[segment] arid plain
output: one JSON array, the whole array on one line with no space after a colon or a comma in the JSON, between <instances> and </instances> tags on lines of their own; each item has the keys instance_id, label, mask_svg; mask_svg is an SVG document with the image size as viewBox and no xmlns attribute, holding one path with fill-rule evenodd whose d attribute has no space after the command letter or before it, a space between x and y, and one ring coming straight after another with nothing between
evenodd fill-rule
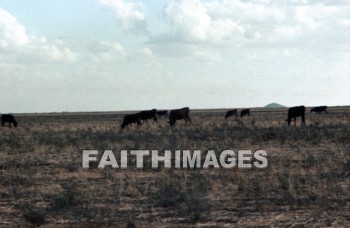
<instances>
[{"instance_id":1,"label":"arid plain","mask_svg":"<svg viewBox=\"0 0 350 228\"><path fill-rule=\"evenodd\" d=\"M126 112L86 113L59 113L15 114L18 122L18 128L0 127L0 226L29 225L97 226L126 227L175 227L258 226L262 227L275 226L312 226L316 227L335 226L346 227L350 222L350 107L328 107L328 113L317 114L311 113L309 106L306 111L306 126L300 127L300 118L297 119L297 126L286 126L287 108L275 109L252 108L250 117L224 119L226 110L191 110L192 125L179 121L173 129L167 124L168 119L160 118L157 123L144 123L139 129L134 126L129 129L120 130L120 125ZM149 150L200 150L206 153L209 149L219 153L224 150L263 150L267 152L268 167L264 169L253 168L249 169L234 168L228 169L169 169L163 168L153 169L146 163L144 170L130 166L126 169L98 169L93 162L90 169L82 169L82 153L83 149L112 150L117 154L122 150L144 149Z\"/></svg>"}]
</instances>

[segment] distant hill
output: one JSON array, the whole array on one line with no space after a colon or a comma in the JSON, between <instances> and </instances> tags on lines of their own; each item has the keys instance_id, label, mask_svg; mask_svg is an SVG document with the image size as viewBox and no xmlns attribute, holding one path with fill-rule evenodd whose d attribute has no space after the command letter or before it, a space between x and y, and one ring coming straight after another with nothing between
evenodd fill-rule
<instances>
[{"instance_id":1,"label":"distant hill","mask_svg":"<svg viewBox=\"0 0 350 228\"><path fill-rule=\"evenodd\" d=\"M263 107L266 108L284 108L286 107L282 105L277 103L271 103Z\"/></svg>"}]
</instances>

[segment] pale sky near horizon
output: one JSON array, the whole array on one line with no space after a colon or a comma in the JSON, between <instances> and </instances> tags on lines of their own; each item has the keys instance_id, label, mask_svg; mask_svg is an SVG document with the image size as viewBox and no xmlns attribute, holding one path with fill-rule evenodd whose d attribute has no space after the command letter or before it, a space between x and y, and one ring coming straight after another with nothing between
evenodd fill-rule
<instances>
[{"instance_id":1,"label":"pale sky near horizon","mask_svg":"<svg viewBox=\"0 0 350 228\"><path fill-rule=\"evenodd\" d=\"M172 0L139 1L135 0L33 0L29 1L9 0L0 0L0 113L82 111L108 111L181 108L187 106L191 108L216 108L261 107L273 101L286 106L303 105L309 106L326 105L350 105L350 0Z\"/></svg>"}]
</instances>

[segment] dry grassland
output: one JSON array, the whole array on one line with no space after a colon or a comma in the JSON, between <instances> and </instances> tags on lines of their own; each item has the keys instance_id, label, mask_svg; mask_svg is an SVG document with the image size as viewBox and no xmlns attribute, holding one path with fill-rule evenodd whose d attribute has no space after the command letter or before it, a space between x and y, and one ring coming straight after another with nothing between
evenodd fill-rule
<instances>
[{"instance_id":1,"label":"dry grassland","mask_svg":"<svg viewBox=\"0 0 350 228\"><path fill-rule=\"evenodd\" d=\"M160 119L158 124L146 123L139 130L135 127L121 131L120 126L123 117L123 113L92 113L38 114L16 115L19 124L19 128L0 127L0 226L53 225L131 227L165 226L176 227L205 226L209 227L222 226L312 226L316 227L333 226L349 226L350 219L350 107L329 107L329 113L311 114L307 108L306 127L300 127L300 118L295 126L286 127L287 109L251 109L251 117L224 119L224 110L199 110L190 112L193 122L190 126L178 121L175 128L169 128L166 119ZM108 168L101 170L92 164L93 168L83 169L81 163L81 154L83 149L113 150L117 154L122 150L142 149L153 150L199 149L203 151L214 150L218 153L228 149L265 150L268 154L268 169L237 169L152 169L147 166L143 169L129 168L125 170Z\"/></svg>"}]
</instances>

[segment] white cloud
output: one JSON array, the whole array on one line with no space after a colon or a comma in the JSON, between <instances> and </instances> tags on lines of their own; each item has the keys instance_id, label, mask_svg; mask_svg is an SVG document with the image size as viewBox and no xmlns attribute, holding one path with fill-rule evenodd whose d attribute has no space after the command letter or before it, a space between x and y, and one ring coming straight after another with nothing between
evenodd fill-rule
<instances>
[{"instance_id":1,"label":"white cloud","mask_svg":"<svg viewBox=\"0 0 350 228\"><path fill-rule=\"evenodd\" d=\"M129 58L130 61L137 63L141 63L147 66L160 67L162 66L160 59L155 55L151 48L147 47L146 47L141 50L136 51L134 55L131 55Z\"/></svg>"},{"instance_id":2,"label":"white cloud","mask_svg":"<svg viewBox=\"0 0 350 228\"><path fill-rule=\"evenodd\" d=\"M220 7L221 5L216 2L206 4L198 0L188 0L184 1L172 1L165 7L164 14L171 27L171 35L176 37L183 42L199 42L220 43L232 39L235 35L240 36L245 32L243 27L239 25L236 21L221 15L218 15L217 11L213 12L212 8L216 8L224 14L227 13Z\"/></svg>"},{"instance_id":3,"label":"white cloud","mask_svg":"<svg viewBox=\"0 0 350 228\"><path fill-rule=\"evenodd\" d=\"M214 51L202 50L195 50L193 54L195 59L197 60L204 61L214 62L218 62L222 60L222 58L219 52Z\"/></svg>"},{"instance_id":4,"label":"white cloud","mask_svg":"<svg viewBox=\"0 0 350 228\"><path fill-rule=\"evenodd\" d=\"M89 60L93 61L94 64L101 64L120 61L124 60L127 56L125 52L124 47L118 42L109 42L105 41L93 40L89 46L89 50L86 56Z\"/></svg>"},{"instance_id":5,"label":"white cloud","mask_svg":"<svg viewBox=\"0 0 350 228\"><path fill-rule=\"evenodd\" d=\"M165 14L168 20L171 24L173 28L172 32L179 35L184 36L185 39L190 40L197 40L202 41L206 40L208 31L210 27L211 19L209 15L207 14L206 9L201 3L201 2L197 0L191 1L171 1L165 9Z\"/></svg>"},{"instance_id":6,"label":"white cloud","mask_svg":"<svg viewBox=\"0 0 350 228\"><path fill-rule=\"evenodd\" d=\"M15 17L8 12L3 9L0 8L0 48L18 47L21 46L25 45L29 43L29 39L26 33L26 30L24 26L18 23Z\"/></svg>"},{"instance_id":7,"label":"white cloud","mask_svg":"<svg viewBox=\"0 0 350 228\"><path fill-rule=\"evenodd\" d=\"M100 4L105 7L111 9L115 15L121 27L126 31L130 31L136 33L142 33L147 31L147 26L145 18L145 16L140 10L140 8L143 8L143 5L140 3L137 4L129 2L125 2L124 0L100 0Z\"/></svg>"},{"instance_id":8,"label":"white cloud","mask_svg":"<svg viewBox=\"0 0 350 228\"><path fill-rule=\"evenodd\" d=\"M326 25L329 27L335 24L344 25L348 25L349 21L349 16L348 12L350 6L338 5L333 5L327 0L327 4L320 1L313 2L305 0L289 1L244 1L240 0L232 1L228 0L220 1L178 0L172 0L167 5L164 10L165 19L169 22L170 29L155 39L165 42L192 43L202 42L203 43L244 45L248 43L252 43L279 42L279 43L287 40L296 39L304 34L308 30L324 29Z\"/></svg>"},{"instance_id":9,"label":"white cloud","mask_svg":"<svg viewBox=\"0 0 350 228\"><path fill-rule=\"evenodd\" d=\"M20 23L17 20L12 14L5 10L0 8L0 48L7 53L10 51L11 55L3 54L0 53L0 58L10 61L9 56L13 56L16 61L28 61L33 62L37 61L41 62L50 61L54 61L73 62L75 59L75 54L69 48L65 47L60 47L53 44L49 43L45 37L37 37L32 35L28 35L24 26Z\"/></svg>"},{"instance_id":10,"label":"white cloud","mask_svg":"<svg viewBox=\"0 0 350 228\"><path fill-rule=\"evenodd\" d=\"M349 19L349 14L350 6L349 4L341 5L327 5L321 2L317 2L319 3L298 6L300 5L295 6L295 12L294 17L297 22L300 22L300 24L306 26L306 29L311 30L319 29L323 29L328 26L333 26L339 24L344 24L343 22Z\"/></svg>"},{"instance_id":11,"label":"white cloud","mask_svg":"<svg viewBox=\"0 0 350 228\"><path fill-rule=\"evenodd\" d=\"M87 61L91 63L89 67L94 67L95 69L104 68L112 68L117 66L114 64L120 64L124 65L132 63L135 64L139 64L144 66L148 66L150 65L158 67L161 66L161 62L159 58L155 55L151 48L146 46L140 49L135 50L132 52L127 52L122 45L118 42L113 42L94 40L89 46L89 51L86 53L81 55L81 59L83 59L85 65ZM114 65L111 65L112 61Z\"/></svg>"},{"instance_id":12,"label":"white cloud","mask_svg":"<svg viewBox=\"0 0 350 228\"><path fill-rule=\"evenodd\" d=\"M350 26L350 19L339 19L341 20L337 20L339 21L337 22L339 25Z\"/></svg>"},{"instance_id":13,"label":"white cloud","mask_svg":"<svg viewBox=\"0 0 350 228\"><path fill-rule=\"evenodd\" d=\"M90 51L98 53L101 52L109 52L114 51L112 52L118 53L122 55L124 55L124 49L122 45L118 42L111 42L95 40L91 43L89 50L90 48Z\"/></svg>"},{"instance_id":14,"label":"white cloud","mask_svg":"<svg viewBox=\"0 0 350 228\"><path fill-rule=\"evenodd\" d=\"M275 28L272 34L273 35L268 38L270 38L269 41L274 42L288 41L291 40L295 39L297 37L302 35L302 30L300 27L296 26L291 26L283 25Z\"/></svg>"},{"instance_id":15,"label":"white cloud","mask_svg":"<svg viewBox=\"0 0 350 228\"><path fill-rule=\"evenodd\" d=\"M317 28L319 25L312 16L312 15L310 11L310 6L297 6L295 10L295 19L301 22L307 26L308 28L313 29ZM311 9L314 10L314 8Z\"/></svg>"},{"instance_id":16,"label":"white cloud","mask_svg":"<svg viewBox=\"0 0 350 228\"><path fill-rule=\"evenodd\" d=\"M38 38L32 37L30 42L21 50L19 50L20 52L32 57L33 58L35 58L40 61L46 61L46 60L50 61L73 62L74 62L76 58L76 54L66 47L59 47L53 44L48 43L46 39L47 38L42 37Z\"/></svg>"}]
</instances>

